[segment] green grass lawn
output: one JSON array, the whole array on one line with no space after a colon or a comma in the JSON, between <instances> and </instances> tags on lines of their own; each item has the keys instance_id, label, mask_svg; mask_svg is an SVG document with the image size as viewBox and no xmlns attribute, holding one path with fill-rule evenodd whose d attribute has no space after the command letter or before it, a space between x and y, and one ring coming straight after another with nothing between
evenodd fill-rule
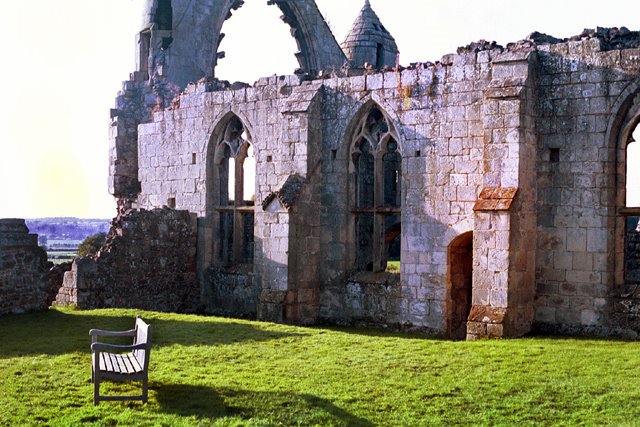
<instances>
[{"instance_id":1,"label":"green grass lawn","mask_svg":"<svg viewBox=\"0 0 640 427\"><path fill-rule=\"evenodd\" d=\"M149 404L105 402L94 408L90 378L89 328L128 329L136 312L131 310L76 311L67 309L31 314L0 317L0 425L146 425L293 426L297 425L350 426L502 425L507 426L591 425L640 426L640 343L582 339L536 338L467 342L453 342L423 337L354 329L303 328L210 317L142 312L144 318L155 326L154 348L151 354ZM117 392L135 391L128 386L108 384L103 390Z\"/></svg>"},{"instance_id":2,"label":"green grass lawn","mask_svg":"<svg viewBox=\"0 0 640 427\"><path fill-rule=\"evenodd\" d=\"M395 273L400 273L401 266L401 262L399 261L387 261L387 265L386 272Z\"/></svg>"}]
</instances>

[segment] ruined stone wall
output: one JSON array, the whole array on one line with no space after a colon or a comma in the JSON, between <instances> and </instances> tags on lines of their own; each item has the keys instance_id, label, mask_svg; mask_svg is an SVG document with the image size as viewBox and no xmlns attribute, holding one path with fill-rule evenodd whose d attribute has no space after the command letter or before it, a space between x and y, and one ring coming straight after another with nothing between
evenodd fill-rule
<instances>
[{"instance_id":1,"label":"ruined stone wall","mask_svg":"<svg viewBox=\"0 0 640 427\"><path fill-rule=\"evenodd\" d=\"M323 300L332 306L322 308L323 318L333 312L342 315L350 310L350 302L357 305L360 297L351 298L348 291L340 296L353 265L355 249L351 210L354 189L347 169L350 159L349 120L340 121L340 117L356 118L367 102L376 102L391 116L399 130L403 153L402 271L398 289L389 293L385 305L390 307L400 305L400 310L391 310L386 321L392 324L412 325L445 333L447 321L447 251L454 238L476 227L473 208L483 187L518 186L519 164L532 150L519 152L518 147L527 141L530 147L534 146L533 127L529 118L530 132L522 131L525 116L531 115L525 102L530 94L522 92L522 100L507 93L515 89L521 91L529 77L529 50L525 50L520 59L525 66L513 65L508 52L484 44L481 48L446 56L438 64L420 64L410 69L339 80L335 82L336 99L327 98L328 107L325 143L329 145L324 149L323 223L335 225L326 229L323 263ZM476 248L478 278L474 290L474 304L506 307L508 288L501 275L507 274L511 228L489 227L477 241L487 249ZM520 283L528 283L529 297L533 286L533 263ZM367 279L358 276L357 283L378 283L375 275ZM506 98L501 104L496 98L502 97L497 89L491 96L490 90L502 88ZM500 71L509 74L504 76L495 71L495 63L505 62ZM530 182L525 195L535 196ZM397 294L403 296L399 304L393 300ZM535 242L535 236L527 236L529 242ZM378 305L372 298L370 306ZM516 285L511 292L519 292Z\"/></svg>"},{"instance_id":2,"label":"ruined stone wall","mask_svg":"<svg viewBox=\"0 0 640 427\"><path fill-rule=\"evenodd\" d=\"M83 309L114 307L128 307L151 310L166 311L193 312L200 307L200 288L196 276L196 220L189 212L164 209L149 211L131 211L115 219L110 230L105 244L94 259L86 258L75 259L71 272L65 273L64 283L56 299L55 305L74 304Z\"/></svg>"},{"instance_id":3,"label":"ruined stone wall","mask_svg":"<svg viewBox=\"0 0 640 427\"><path fill-rule=\"evenodd\" d=\"M48 287L46 275L49 268L45 251L37 245L37 234L30 234L28 229L23 219L0 219L0 315L16 313L22 313L27 311L42 310L47 308Z\"/></svg>"},{"instance_id":4,"label":"ruined stone wall","mask_svg":"<svg viewBox=\"0 0 640 427\"><path fill-rule=\"evenodd\" d=\"M626 240L625 263L625 283L627 284L640 285L640 228L637 227L632 229L627 230Z\"/></svg>"},{"instance_id":5,"label":"ruined stone wall","mask_svg":"<svg viewBox=\"0 0 640 427\"><path fill-rule=\"evenodd\" d=\"M611 295L615 271L612 252L616 218L616 152L606 135L616 99L639 75L636 47L606 45L599 36L577 41L524 41L505 49L486 43L474 44L435 63L417 64L409 68L375 73L341 70L310 81L300 76L264 78L251 87L204 81L191 85L165 109L157 111L138 130L138 178L142 187L135 204L145 210L169 205L198 215L198 276L203 288L203 304L212 312L305 323L315 321L398 325L445 334L452 302L447 293L448 251L457 236L473 231L473 288L467 336L518 336L527 332L534 321L539 328L571 331L608 326L614 319L616 297ZM400 274L355 272L357 245L354 221L355 177L351 163L356 126L374 106L384 112L397 132L402 156L402 257ZM217 226L211 199L215 171L212 146L218 126L234 114L243 122L256 153L255 248L253 265L222 266L216 258ZM299 176L304 184L290 206L278 198L291 176Z\"/></svg>"},{"instance_id":6,"label":"ruined stone wall","mask_svg":"<svg viewBox=\"0 0 640 427\"><path fill-rule=\"evenodd\" d=\"M286 238L305 238L318 255L318 281L302 287L320 292L328 307L320 307L323 319L330 321L334 312L341 322L350 305L349 293L332 298L344 287L353 271L355 247L352 215L353 189L349 166L354 124L376 104L390 116L398 130L403 158L403 232L402 273L391 296L402 295L402 301L388 302L403 309L388 311L386 322L398 324L412 324L445 332L447 246L456 236L473 229L473 206L485 182L484 156L485 132L484 113L485 93L492 80L492 61L503 53L499 48L447 56L442 63L420 65L406 70L349 77L331 77L304 84L294 77L262 79L252 88L208 92L215 88L205 83L189 87L172 109L155 113L152 123L140 125L140 178L142 191L138 199L139 206L150 209L174 200L178 209L187 209L201 216L201 267L207 268L214 262L205 255L211 251L210 235L216 235L212 224L207 225L208 151L213 128L230 112L236 114L249 129L257 154L256 187L256 227L255 282L262 289L279 289L275 284L279 279L285 290L304 280L304 269L299 269L292 277L294 259L287 257L279 261L283 278L272 277L278 270L271 255L275 237L268 232L268 219L259 206L268 195L279 190L291 174L311 178L308 191L319 196L300 216L299 229L291 228ZM309 110L321 95L320 138L308 139L315 122L309 119ZM490 131L503 136L505 127L518 125L495 122ZM311 150L318 150L318 162L309 162ZM376 277L355 282L378 283ZM224 279L219 288L232 288ZM516 134L511 144L518 144L520 135ZM291 248L303 248L297 240ZM306 261L307 269L316 264ZM319 240L319 246L308 238Z\"/></svg>"},{"instance_id":7,"label":"ruined stone wall","mask_svg":"<svg viewBox=\"0 0 640 427\"><path fill-rule=\"evenodd\" d=\"M617 153L607 134L609 122L621 113L614 110L617 99L626 88L640 76L639 49L620 49L619 45L607 43L607 35L595 37L585 35L583 39L555 44L538 45L540 69L537 165L538 185L538 249L536 321L539 327L546 330L575 331L592 331L599 327L602 334L615 327L611 312L613 303L609 296L616 286L614 254L617 240L623 233L615 233Z\"/></svg>"},{"instance_id":8,"label":"ruined stone wall","mask_svg":"<svg viewBox=\"0 0 640 427\"><path fill-rule=\"evenodd\" d=\"M259 295L263 280L267 289L278 289L277 283L282 283L285 290L288 274L286 267L287 261L277 257L275 251L283 245L278 239L286 237L279 229L288 225L274 226L274 235L266 234L270 229L266 227L256 227L254 268L220 268L217 258L215 237L219 231L213 217L214 208L207 192L213 190L213 173L212 160L215 142L212 136L217 125L231 114L237 115L249 131L256 158L256 183L255 216L257 224L266 224L270 215L263 212L262 203L268 195L278 192L292 174L306 176L308 171L306 128L301 129L300 120L294 113L283 118L280 110L304 108L297 104L287 107L286 102L294 90L299 91L301 100L310 92L313 99L319 88L308 84L301 85L300 79L294 76L289 77L261 79L253 88L213 91L214 85L205 83L189 87L172 109L154 113L154 122L140 126L140 178L142 189L137 205L148 209L166 205L171 198L178 209L186 209L200 215L199 261L200 275L205 291L205 305L213 312L235 312L235 304L229 304L238 298L234 284L239 282L247 285L241 295ZM240 312L246 314L255 313L256 308L250 312L241 307ZM210 268L216 269L217 273L205 272ZM271 240L266 243L265 236Z\"/></svg>"},{"instance_id":9,"label":"ruined stone wall","mask_svg":"<svg viewBox=\"0 0 640 427\"><path fill-rule=\"evenodd\" d=\"M225 20L232 19L235 11L244 5L244 1L236 0L173 0L168 7L171 11L171 22L158 22L158 12L166 14L167 2L148 0L143 15L143 20L138 37L137 71L147 73L154 84L164 81L173 83L180 89L203 78L210 79L214 76L217 63L225 57L225 52L220 50L220 45L225 36L223 32ZM281 19L290 27L299 49L295 54L300 65L300 73L314 75L323 70L342 67L346 62L346 58L314 1L310 0L298 0L294 2L283 0L275 0L268 3L280 8L283 14Z\"/></svg>"}]
</instances>

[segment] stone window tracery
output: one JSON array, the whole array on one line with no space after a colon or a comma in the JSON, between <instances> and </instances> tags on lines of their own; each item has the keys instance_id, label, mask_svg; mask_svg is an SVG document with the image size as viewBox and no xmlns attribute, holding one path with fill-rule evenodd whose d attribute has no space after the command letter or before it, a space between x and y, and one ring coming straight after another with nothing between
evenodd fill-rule
<instances>
[{"instance_id":1,"label":"stone window tracery","mask_svg":"<svg viewBox=\"0 0 640 427\"><path fill-rule=\"evenodd\" d=\"M387 269L388 261L400 261L400 249L402 190L402 157L400 153L397 136L389 121L378 108L372 108L357 128L352 147L352 172L355 177L355 197L353 213L355 225L356 243L356 270L380 272Z\"/></svg>"},{"instance_id":2,"label":"stone window tracery","mask_svg":"<svg viewBox=\"0 0 640 427\"><path fill-rule=\"evenodd\" d=\"M233 116L226 125L216 146L214 161L217 185L215 209L218 214L218 260L223 265L231 265L253 263L254 245L254 222L255 184L253 180L255 168L255 159L252 145L249 134L239 118Z\"/></svg>"}]
</instances>

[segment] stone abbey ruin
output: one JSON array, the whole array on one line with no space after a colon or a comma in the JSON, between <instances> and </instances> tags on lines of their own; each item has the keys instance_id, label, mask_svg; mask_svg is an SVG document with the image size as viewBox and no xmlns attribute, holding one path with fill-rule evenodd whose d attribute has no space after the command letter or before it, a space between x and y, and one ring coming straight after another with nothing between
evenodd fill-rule
<instances>
[{"instance_id":1,"label":"stone abbey ruin","mask_svg":"<svg viewBox=\"0 0 640 427\"><path fill-rule=\"evenodd\" d=\"M297 43L300 68L293 75L262 78L252 85L215 79L223 24L244 3L240 0L148 0L143 25L137 37L137 69L124 84L111 113L109 187L119 208L106 244L94 259L77 259L57 297L57 304L76 304L81 308L134 306L148 309L204 312L295 324L356 324L422 331L458 339L522 336L531 330L638 338L640 331L640 206L626 205L627 181L627 150L640 119L640 33L621 28L586 30L576 38L560 39L538 33L504 47L483 41L463 47L437 61L398 66L396 43L367 1L346 40L339 45L313 0L269 0L269 4L279 7Z\"/></svg>"}]
</instances>

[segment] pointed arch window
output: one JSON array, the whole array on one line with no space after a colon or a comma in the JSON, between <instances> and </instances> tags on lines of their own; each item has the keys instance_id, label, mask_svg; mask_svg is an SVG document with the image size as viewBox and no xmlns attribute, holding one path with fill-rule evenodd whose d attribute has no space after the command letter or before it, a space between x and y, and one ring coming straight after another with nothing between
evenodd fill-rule
<instances>
[{"instance_id":1,"label":"pointed arch window","mask_svg":"<svg viewBox=\"0 0 640 427\"><path fill-rule=\"evenodd\" d=\"M400 262L401 209L402 201L402 157L400 153L397 136L390 122L380 110L374 107L359 124L352 145L352 170L355 182L355 200L352 212L355 225L356 257L356 268L361 271L381 272L386 270L390 261Z\"/></svg>"},{"instance_id":2,"label":"pointed arch window","mask_svg":"<svg viewBox=\"0 0 640 427\"><path fill-rule=\"evenodd\" d=\"M237 116L233 116L225 126L216 145L214 161L214 177L216 181L214 199L218 221L217 228L217 256L220 264L224 265L247 264L253 262L254 244L255 162L254 152L250 136L245 127Z\"/></svg>"}]
</instances>

